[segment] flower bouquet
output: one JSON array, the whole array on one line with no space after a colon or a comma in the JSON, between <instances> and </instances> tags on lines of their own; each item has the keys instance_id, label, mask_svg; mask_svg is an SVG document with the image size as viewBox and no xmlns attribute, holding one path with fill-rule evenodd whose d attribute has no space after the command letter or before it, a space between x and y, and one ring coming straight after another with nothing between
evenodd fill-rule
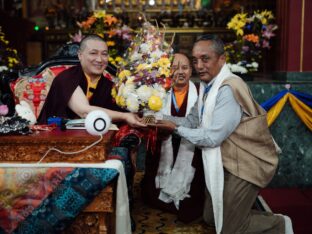
<instances>
[{"instance_id":1,"label":"flower bouquet","mask_svg":"<svg viewBox=\"0 0 312 234\"><path fill-rule=\"evenodd\" d=\"M8 72L12 69L18 68L21 64L19 59L17 51L14 49L9 47L9 41L5 39L5 35L2 31L1 26L0 27L0 73L4 72Z\"/></svg>"},{"instance_id":2,"label":"flower bouquet","mask_svg":"<svg viewBox=\"0 0 312 234\"><path fill-rule=\"evenodd\" d=\"M0 81L11 80L11 78L17 78L18 74L18 69L22 68L22 64L18 53L17 50L10 47L9 42L6 38L4 32L3 34L2 29L0 25ZM12 115L13 114L15 110L13 105L11 105L10 98L8 98L7 91L10 87L5 83L7 82L0 82L1 83L0 88L0 116Z\"/></svg>"},{"instance_id":3,"label":"flower bouquet","mask_svg":"<svg viewBox=\"0 0 312 234\"><path fill-rule=\"evenodd\" d=\"M96 34L105 39L108 47L109 57L109 62L115 66L122 61L122 56L124 52L130 44L133 37L133 30L112 14L108 14L103 10L95 10L86 20L81 22L77 22L77 24L81 30L77 33L71 37L73 42L79 42L83 39L83 34Z\"/></svg>"},{"instance_id":4,"label":"flower bouquet","mask_svg":"<svg viewBox=\"0 0 312 234\"><path fill-rule=\"evenodd\" d=\"M159 28L154 26L150 22L145 22L140 32L136 36L124 56L124 62L120 64L115 82L115 86L112 90L112 96L115 98L117 105L130 111L131 112L139 112L153 114L161 110L164 104L167 92L171 86L171 63L173 56L173 50L170 44L167 43L164 38L164 34L159 31Z\"/></svg>"},{"instance_id":5,"label":"flower bouquet","mask_svg":"<svg viewBox=\"0 0 312 234\"><path fill-rule=\"evenodd\" d=\"M244 74L245 73L258 71L259 67L259 64L262 60L263 56L263 52L271 48L272 39L275 35L274 31L277 29L277 25L274 22L274 17L271 11L263 10L265 11L256 11L250 16L246 13L240 13L235 15L230 21L227 25L227 29L231 29L235 32L237 39L233 42L229 43L225 46L225 50L227 53L227 62L232 72Z\"/></svg>"}]
</instances>

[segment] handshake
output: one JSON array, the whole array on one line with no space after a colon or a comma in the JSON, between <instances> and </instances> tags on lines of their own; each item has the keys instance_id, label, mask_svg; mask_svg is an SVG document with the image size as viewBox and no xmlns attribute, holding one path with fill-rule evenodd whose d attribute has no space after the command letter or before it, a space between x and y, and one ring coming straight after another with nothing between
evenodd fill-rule
<instances>
[{"instance_id":1,"label":"handshake","mask_svg":"<svg viewBox=\"0 0 312 234\"><path fill-rule=\"evenodd\" d=\"M163 139L163 140L167 138L173 133L177 126L176 125L176 124L168 120L162 120L164 119L159 120L158 116L151 115L147 115L142 118L143 123L148 127L151 128L156 128L158 133L159 138Z\"/></svg>"}]
</instances>

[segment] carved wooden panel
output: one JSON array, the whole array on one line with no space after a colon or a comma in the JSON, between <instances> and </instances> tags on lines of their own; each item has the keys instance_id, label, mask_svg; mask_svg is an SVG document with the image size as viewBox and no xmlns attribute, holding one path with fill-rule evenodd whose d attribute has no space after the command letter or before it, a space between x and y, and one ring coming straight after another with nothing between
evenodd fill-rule
<instances>
[{"instance_id":1,"label":"carved wooden panel","mask_svg":"<svg viewBox=\"0 0 312 234\"><path fill-rule=\"evenodd\" d=\"M23 145L19 145L14 147L10 146L1 146L0 161L31 162L36 162L40 160L45 154L49 149L53 147L64 152L74 152L82 149L88 145L57 145L53 146L37 144L36 146ZM102 146L94 146L94 148L85 151L81 153L75 154L61 154L55 151L50 151L42 162L81 162L79 163L88 162L103 162L107 156L106 152Z\"/></svg>"},{"instance_id":2,"label":"carved wooden panel","mask_svg":"<svg viewBox=\"0 0 312 234\"><path fill-rule=\"evenodd\" d=\"M77 152L92 144L99 139L99 137L90 135L83 130L68 130L63 132L59 130L49 132L42 132L36 133L26 136L1 136L0 147L0 162L37 162L46 154L49 149L54 148L64 152ZM81 162L79 163L88 162L103 162L106 158L111 148L111 140L115 132L108 132L98 144L83 152L72 154L62 154L51 149L42 162Z\"/></svg>"},{"instance_id":3,"label":"carved wooden panel","mask_svg":"<svg viewBox=\"0 0 312 234\"><path fill-rule=\"evenodd\" d=\"M78 151L100 139L98 136L92 136L83 130L69 130L65 131L55 130L50 132L36 132L30 135L24 136L1 136L0 143L0 162L30 163L39 161L46 153L49 149L53 147L65 152L73 152ZM112 183L99 193L95 198L75 220L71 226L63 233L88 234L108 234L115 233L115 190L115 184ZM54 151L50 151L42 162L71 162L82 163L87 162L89 163L104 162L112 146L112 139L115 133L111 131L104 135L102 140L98 144L83 152L75 154L64 154Z\"/></svg>"},{"instance_id":4,"label":"carved wooden panel","mask_svg":"<svg viewBox=\"0 0 312 234\"><path fill-rule=\"evenodd\" d=\"M114 207L115 201L114 203L113 189L113 185L109 185L103 190L102 190L100 194L98 194L96 198L86 207L84 211L87 212L112 212L114 211Z\"/></svg>"}]
</instances>

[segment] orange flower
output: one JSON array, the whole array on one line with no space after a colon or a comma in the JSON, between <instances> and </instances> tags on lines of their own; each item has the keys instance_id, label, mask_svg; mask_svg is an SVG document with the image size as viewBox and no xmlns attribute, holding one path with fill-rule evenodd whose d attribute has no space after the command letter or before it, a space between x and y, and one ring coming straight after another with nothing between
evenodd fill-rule
<instances>
[{"instance_id":1,"label":"orange flower","mask_svg":"<svg viewBox=\"0 0 312 234\"><path fill-rule=\"evenodd\" d=\"M117 34L116 30L111 30L107 32L109 36L109 38L110 38L116 35Z\"/></svg>"},{"instance_id":2,"label":"orange flower","mask_svg":"<svg viewBox=\"0 0 312 234\"><path fill-rule=\"evenodd\" d=\"M259 43L259 36L258 36L254 34L247 34L249 35L245 35L244 38L245 40L255 43Z\"/></svg>"},{"instance_id":3,"label":"orange flower","mask_svg":"<svg viewBox=\"0 0 312 234\"><path fill-rule=\"evenodd\" d=\"M96 20L97 19L93 16L92 16L87 19L87 20L80 23L78 23L78 26L83 28L85 29L89 29Z\"/></svg>"},{"instance_id":4,"label":"orange flower","mask_svg":"<svg viewBox=\"0 0 312 234\"><path fill-rule=\"evenodd\" d=\"M104 19L104 23L106 23L110 26L113 24L117 23L117 18L111 15L107 15Z\"/></svg>"}]
</instances>

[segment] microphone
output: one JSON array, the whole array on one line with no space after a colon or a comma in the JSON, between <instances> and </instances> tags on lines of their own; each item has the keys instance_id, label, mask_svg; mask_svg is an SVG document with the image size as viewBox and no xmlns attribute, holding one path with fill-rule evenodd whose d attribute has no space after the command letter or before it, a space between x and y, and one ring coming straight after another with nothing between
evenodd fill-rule
<instances>
[{"instance_id":1,"label":"microphone","mask_svg":"<svg viewBox=\"0 0 312 234\"><path fill-rule=\"evenodd\" d=\"M106 133L109 129L111 124L111 119L107 114L107 113L101 110L97 110L89 112L85 119L85 127L87 132L92 135L102 135Z\"/></svg>"}]
</instances>

